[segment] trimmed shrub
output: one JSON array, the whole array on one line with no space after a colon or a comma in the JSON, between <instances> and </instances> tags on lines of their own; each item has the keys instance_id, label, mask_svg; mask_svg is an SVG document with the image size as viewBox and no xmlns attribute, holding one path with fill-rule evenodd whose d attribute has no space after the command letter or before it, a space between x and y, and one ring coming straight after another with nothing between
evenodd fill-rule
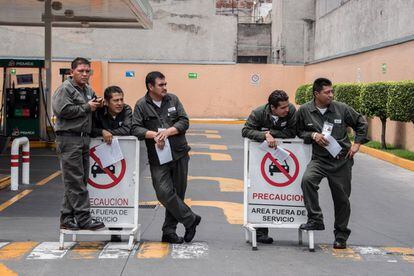
<instances>
[{"instance_id":1,"label":"trimmed shrub","mask_svg":"<svg viewBox=\"0 0 414 276\"><path fill-rule=\"evenodd\" d=\"M408 122L414 122L414 81L404 81L398 82L390 83L390 88L388 97L387 108L387 113L390 119L395 121Z\"/></svg>"},{"instance_id":2,"label":"trimmed shrub","mask_svg":"<svg viewBox=\"0 0 414 276\"><path fill-rule=\"evenodd\" d=\"M361 92L361 112L369 117L377 116L381 121L382 125L381 142L382 149L386 149L385 135L386 129L386 120L388 116L387 111L387 105L390 86L390 83L386 82L376 82L364 85L364 86Z\"/></svg>"},{"instance_id":3,"label":"trimmed shrub","mask_svg":"<svg viewBox=\"0 0 414 276\"><path fill-rule=\"evenodd\" d=\"M313 98L312 91L312 84L305 84L298 87L295 96L295 100L296 104L301 105L309 101Z\"/></svg>"},{"instance_id":4,"label":"trimmed shrub","mask_svg":"<svg viewBox=\"0 0 414 276\"><path fill-rule=\"evenodd\" d=\"M361 103L361 91L363 87L362 84L361 84L342 83L344 84L337 84L333 87L335 94L335 100L342 102L352 107L357 111L359 112L360 111Z\"/></svg>"}]
</instances>

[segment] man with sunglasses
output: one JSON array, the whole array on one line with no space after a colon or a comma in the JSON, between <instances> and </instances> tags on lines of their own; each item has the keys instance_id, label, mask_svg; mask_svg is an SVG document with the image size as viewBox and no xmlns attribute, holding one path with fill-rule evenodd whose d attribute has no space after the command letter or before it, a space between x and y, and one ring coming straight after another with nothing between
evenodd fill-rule
<instances>
[{"instance_id":1,"label":"man with sunglasses","mask_svg":"<svg viewBox=\"0 0 414 276\"><path fill-rule=\"evenodd\" d=\"M60 229L78 230L80 229L91 230L96 230L106 227L103 223L91 218L89 195L87 188L87 181L89 174L89 151L90 137L92 126L92 112L103 105L103 98L97 98L94 92L88 85L91 70L89 60L79 57L72 61L71 66L71 77L64 81L60 87L56 90L52 98L52 104L53 112L56 117L55 132L56 130L56 150L59 157L65 191L61 212L60 223Z\"/></svg>"},{"instance_id":2,"label":"man with sunglasses","mask_svg":"<svg viewBox=\"0 0 414 276\"><path fill-rule=\"evenodd\" d=\"M348 226L350 215L350 204L349 199L351 188L352 167L354 163L353 157L359 150L360 145L367 142L367 123L363 116L347 105L333 100L333 93L332 82L325 78L317 78L313 84L313 100L301 106L298 111L297 122L298 136L304 139L305 143L312 143L312 159L308 165L302 179L302 188L308 216L308 222L299 227L303 230L324 230L323 217L318 198L318 191L321 180L326 177L333 197L335 216L334 230L335 240L333 245L334 249L345 249L347 240L351 232ZM342 149L335 157L325 148L330 144L328 140L329 135L335 139ZM348 126L355 131L355 140L352 145L348 136Z\"/></svg>"}]
</instances>

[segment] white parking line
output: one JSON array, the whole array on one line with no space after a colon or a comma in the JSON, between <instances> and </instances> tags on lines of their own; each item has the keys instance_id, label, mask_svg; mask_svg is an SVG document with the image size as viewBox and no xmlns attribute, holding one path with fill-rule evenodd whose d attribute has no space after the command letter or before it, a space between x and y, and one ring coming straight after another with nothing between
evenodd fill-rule
<instances>
[{"instance_id":1,"label":"white parking line","mask_svg":"<svg viewBox=\"0 0 414 276\"><path fill-rule=\"evenodd\" d=\"M132 251L132 252L128 250L128 244L126 243L112 243L110 242L105 246L99 255L98 259L123 259L128 258L129 254L134 255L137 248L138 248L138 244L137 243Z\"/></svg>"},{"instance_id":2,"label":"white parking line","mask_svg":"<svg viewBox=\"0 0 414 276\"><path fill-rule=\"evenodd\" d=\"M40 260L61 259L75 244L75 242L66 242L65 244L65 248L62 250L59 249L60 246L59 242L43 242L34 248L27 258L27 259L32 260Z\"/></svg>"},{"instance_id":3,"label":"white parking line","mask_svg":"<svg viewBox=\"0 0 414 276\"><path fill-rule=\"evenodd\" d=\"M0 248L8 244L8 242L0 242Z\"/></svg>"},{"instance_id":4,"label":"white parking line","mask_svg":"<svg viewBox=\"0 0 414 276\"><path fill-rule=\"evenodd\" d=\"M204 258L208 257L208 246L206 242L193 242L195 243L185 244L173 244L172 249L171 255L173 259L197 259Z\"/></svg>"}]
</instances>

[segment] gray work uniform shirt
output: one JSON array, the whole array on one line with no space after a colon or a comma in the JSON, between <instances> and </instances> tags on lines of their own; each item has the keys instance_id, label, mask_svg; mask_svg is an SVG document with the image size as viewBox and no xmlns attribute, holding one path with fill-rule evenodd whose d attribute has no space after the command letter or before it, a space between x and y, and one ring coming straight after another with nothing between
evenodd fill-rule
<instances>
[{"instance_id":1,"label":"gray work uniform shirt","mask_svg":"<svg viewBox=\"0 0 414 276\"><path fill-rule=\"evenodd\" d=\"M157 132L159 128L165 128L174 127L180 132L176 135L168 137L171 148L173 160L177 160L187 155L190 148L186 140L185 134L189 126L189 119L181 103L176 95L169 93L164 96L160 107L159 107L153 103L152 99L148 93L136 103L133 115L131 131L131 135L135 136L140 140L145 140L150 165L159 165L159 161L155 147L155 141L152 139L145 139L145 135L147 131L153 131Z\"/></svg>"},{"instance_id":2,"label":"gray work uniform shirt","mask_svg":"<svg viewBox=\"0 0 414 276\"><path fill-rule=\"evenodd\" d=\"M259 107L252 111L245 124L242 130L242 136L259 142L266 140L265 134L268 130L274 138L294 138L296 135L296 119L295 114L296 110L293 104L289 104L289 112L287 116L278 118L277 122L274 122L269 104L263 105Z\"/></svg>"},{"instance_id":3,"label":"gray work uniform shirt","mask_svg":"<svg viewBox=\"0 0 414 276\"><path fill-rule=\"evenodd\" d=\"M313 132L322 133L324 122L327 122L333 124L332 137L336 139L343 149L339 154L340 157L345 156L351 146L351 143L348 136L347 128L350 127L355 131L355 142L362 144L368 142L367 136L368 124L362 115L357 112L351 107L341 102L333 101L327 108L326 112L322 115L320 111L316 107L314 101L310 101L300 106L297 115L297 122L298 136L304 140L308 144L312 143L314 156L323 157L329 157L331 156L325 148L318 145L311 137Z\"/></svg>"},{"instance_id":4,"label":"gray work uniform shirt","mask_svg":"<svg viewBox=\"0 0 414 276\"><path fill-rule=\"evenodd\" d=\"M123 110L118 114L114 118L109 112L107 106L102 107L104 108L99 109L93 113L93 125L91 137L95 137L102 136L102 130L104 129L108 131L113 135L118 136L126 136L130 135L130 131L132 122L132 110L129 105L125 104Z\"/></svg>"},{"instance_id":5,"label":"gray work uniform shirt","mask_svg":"<svg viewBox=\"0 0 414 276\"><path fill-rule=\"evenodd\" d=\"M55 117L56 115L55 131L85 132L89 134L91 133L92 125L92 114L90 106L87 102L96 96L94 92L87 84L83 89L76 85L71 77L70 77L62 83L54 93L52 99L52 106Z\"/></svg>"}]
</instances>

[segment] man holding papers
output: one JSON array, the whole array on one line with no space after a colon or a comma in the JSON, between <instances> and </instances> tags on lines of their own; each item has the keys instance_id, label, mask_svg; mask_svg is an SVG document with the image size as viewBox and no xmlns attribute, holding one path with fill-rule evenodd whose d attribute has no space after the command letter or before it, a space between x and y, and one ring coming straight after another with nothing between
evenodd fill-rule
<instances>
[{"instance_id":1,"label":"man holding papers","mask_svg":"<svg viewBox=\"0 0 414 276\"><path fill-rule=\"evenodd\" d=\"M132 122L132 110L130 106L124 103L124 94L121 88L117 86L110 86L105 89L104 94L105 103L104 107L94 112L93 120L92 137L102 136L104 141L108 144L112 144L113 136L129 136ZM121 235L111 235L111 242L121 242ZM110 151L105 147L99 146L97 150L101 149L108 154ZM109 230L122 230L122 228L109 228ZM119 148L119 144L117 142L116 145L111 145Z\"/></svg>"},{"instance_id":2,"label":"man holding papers","mask_svg":"<svg viewBox=\"0 0 414 276\"><path fill-rule=\"evenodd\" d=\"M323 215L319 205L318 194L319 185L323 177L327 178L334 202L335 216L334 231L335 239L333 247L337 249L345 249L347 240L351 232L348 228L350 213L350 205L349 198L351 190L351 183L353 160L353 156L358 152L360 145L367 142L367 123L364 118L351 107L341 102L333 101L333 92L331 80L320 78L314 81L313 88L313 100L301 106L297 114L298 136L304 139L306 143L312 143L313 149L312 159L308 165L302 179L302 188L308 215L308 222L300 227L304 230L324 230ZM349 126L355 131L355 142L351 145L347 130Z\"/></svg>"},{"instance_id":3,"label":"man holding papers","mask_svg":"<svg viewBox=\"0 0 414 276\"><path fill-rule=\"evenodd\" d=\"M150 167L152 182L158 199L166 209L165 220L162 229L163 233L162 238L162 242L175 243L189 242L195 237L196 229L202 218L195 214L184 201L187 184L188 165L190 148L186 140L185 134L189 126L189 119L178 97L167 92L165 76L159 72L150 72L146 77L146 86L148 91L144 97L137 101L134 111L131 134L137 136L141 140L145 139ZM176 234L176 230L178 222L182 223L185 228L185 233L184 238L180 237Z\"/></svg>"},{"instance_id":4,"label":"man holding papers","mask_svg":"<svg viewBox=\"0 0 414 276\"><path fill-rule=\"evenodd\" d=\"M283 90L275 90L270 95L268 99L268 103L259 107L252 111L242 130L242 136L258 142L266 141L268 146L272 148L276 148L276 138L293 138L296 136L295 115L296 110L293 104L289 103L289 97ZM266 243L268 244L273 243L273 238L268 236L268 228L259 228L256 230L257 242ZM279 152L275 152L275 154L283 155L283 151Z\"/></svg>"}]
</instances>

